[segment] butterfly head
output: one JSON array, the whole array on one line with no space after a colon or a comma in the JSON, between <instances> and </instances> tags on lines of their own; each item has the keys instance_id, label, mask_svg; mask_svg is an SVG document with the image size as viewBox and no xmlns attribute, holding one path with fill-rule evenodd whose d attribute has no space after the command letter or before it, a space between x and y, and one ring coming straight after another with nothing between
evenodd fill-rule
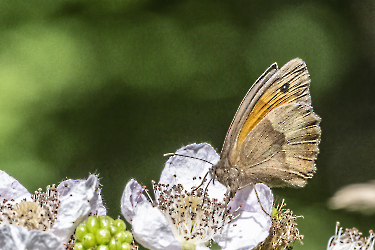
<instances>
[{"instance_id":1,"label":"butterfly head","mask_svg":"<svg viewBox=\"0 0 375 250\"><path fill-rule=\"evenodd\" d=\"M210 169L210 174L212 179L215 180L215 179L225 186L233 193L240 189L244 186L245 180L246 180L244 172L230 165L228 158L222 158L219 162Z\"/></svg>"}]
</instances>

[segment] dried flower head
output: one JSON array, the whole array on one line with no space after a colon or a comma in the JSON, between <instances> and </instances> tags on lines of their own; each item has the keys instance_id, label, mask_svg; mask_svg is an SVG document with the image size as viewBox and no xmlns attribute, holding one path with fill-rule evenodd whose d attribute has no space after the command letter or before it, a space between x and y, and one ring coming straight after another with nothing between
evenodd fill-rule
<instances>
[{"instance_id":1,"label":"dried flower head","mask_svg":"<svg viewBox=\"0 0 375 250\"><path fill-rule=\"evenodd\" d=\"M293 244L298 239L302 245L303 243L299 240L303 239L303 235L300 235L297 226L296 219L303 216L295 216L291 210L282 208L286 205L283 199L282 203L274 207L272 215L272 225L269 232L269 236L254 249L271 250L292 249Z\"/></svg>"}]
</instances>

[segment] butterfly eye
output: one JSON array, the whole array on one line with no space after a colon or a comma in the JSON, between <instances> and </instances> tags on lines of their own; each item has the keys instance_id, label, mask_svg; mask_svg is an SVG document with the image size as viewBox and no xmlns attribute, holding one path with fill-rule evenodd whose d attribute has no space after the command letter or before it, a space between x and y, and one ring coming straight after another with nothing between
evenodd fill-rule
<instances>
[{"instance_id":1,"label":"butterfly eye","mask_svg":"<svg viewBox=\"0 0 375 250\"><path fill-rule=\"evenodd\" d=\"M288 82L284 84L280 87L280 92L285 93L289 90L289 83Z\"/></svg>"}]
</instances>

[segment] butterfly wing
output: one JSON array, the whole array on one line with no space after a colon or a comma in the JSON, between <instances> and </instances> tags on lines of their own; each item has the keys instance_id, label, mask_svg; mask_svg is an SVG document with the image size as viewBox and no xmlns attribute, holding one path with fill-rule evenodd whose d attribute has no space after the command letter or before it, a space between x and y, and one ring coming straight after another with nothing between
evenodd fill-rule
<instances>
[{"instance_id":1,"label":"butterfly wing","mask_svg":"<svg viewBox=\"0 0 375 250\"><path fill-rule=\"evenodd\" d=\"M256 125L246 137L242 144L237 160L237 168L242 169L247 177L254 183L261 182L266 184L271 187L293 186L302 187L306 185L306 179L312 177L316 170L314 162L319 151L318 147L321 132L319 126L320 118L313 112L311 107L299 102L291 102L280 106L269 113Z\"/></svg>"},{"instance_id":2,"label":"butterfly wing","mask_svg":"<svg viewBox=\"0 0 375 250\"><path fill-rule=\"evenodd\" d=\"M227 134L224 141L221 152L221 156L225 156L227 157L230 152L233 151L233 148L236 148L236 143L239 134L244 123L245 123L251 109L254 105L254 100L258 99L257 96L264 88L271 76L274 75L278 68L277 63L274 63L259 77L246 94L237 110L235 115L232 121Z\"/></svg>"},{"instance_id":3,"label":"butterfly wing","mask_svg":"<svg viewBox=\"0 0 375 250\"><path fill-rule=\"evenodd\" d=\"M254 84L245 97L234 118L223 147L222 156L227 155L230 165L246 174L246 182L241 184L242 185L258 182L262 182L270 186L286 186L291 185L304 186L307 178L311 177L315 170L314 161L318 152L318 145L320 141L320 129L319 125L320 119L312 110L309 90L310 80L306 65L302 60L297 58L289 62L280 69L276 71L265 72L261 79Z\"/></svg>"}]
</instances>

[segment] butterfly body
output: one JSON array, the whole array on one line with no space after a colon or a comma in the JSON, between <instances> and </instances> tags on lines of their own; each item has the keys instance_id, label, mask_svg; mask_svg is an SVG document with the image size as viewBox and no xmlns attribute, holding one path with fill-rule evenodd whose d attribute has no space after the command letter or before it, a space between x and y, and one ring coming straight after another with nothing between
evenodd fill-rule
<instances>
[{"instance_id":1,"label":"butterfly body","mask_svg":"<svg viewBox=\"0 0 375 250\"><path fill-rule=\"evenodd\" d=\"M238 109L229 129L221 151L220 160L211 170L211 175L234 192L246 186L260 182L272 187L282 187L289 186L302 187L306 185L306 180L312 177L316 170L315 161L319 151L318 147L321 133L319 124L322 119L313 112L309 90L310 80L306 65L302 60L297 58L289 62L279 70L276 64L271 65L249 90Z\"/></svg>"}]
</instances>

